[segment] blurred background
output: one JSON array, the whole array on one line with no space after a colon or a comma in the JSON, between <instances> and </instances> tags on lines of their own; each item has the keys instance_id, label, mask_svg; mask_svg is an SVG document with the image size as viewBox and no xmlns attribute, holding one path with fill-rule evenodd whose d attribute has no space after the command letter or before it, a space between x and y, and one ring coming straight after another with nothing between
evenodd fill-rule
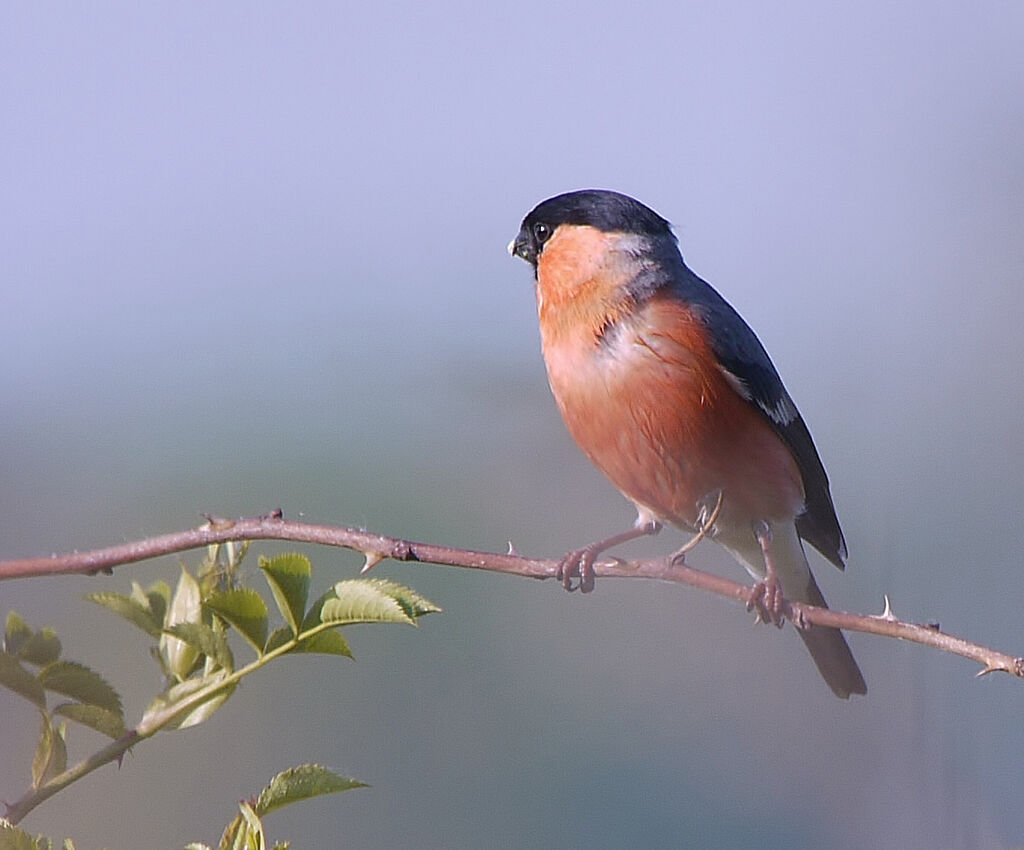
<instances>
[{"instance_id":1,"label":"blurred background","mask_svg":"<svg viewBox=\"0 0 1024 850\"><path fill-rule=\"evenodd\" d=\"M571 445L545 384L529 267L504 253L524 214L543 198L577 187L609 187L637 196L673 222L688 263L723 293L759 333L809 424L826 465L852 555L845 576L816 558L817 576L834 608L880 613L887 593L897 613L1014 653L1024 652L1021 557L1024 269L1024 7L1016 3L563 4L562 3L6 4L0 29L0 337L0 557L101 546L198 525L201 512L248 516L281 507L288 516L454 545L554 556L631 523L634 511ZM36 810L23 826L89 847L180 847L192 839L213 843L241 800L289 765L316 759L373 787L296 806L267 818L271 835L300 847L1010 847L1024 843L1024 689L961 659L881 638L851 636L870 694L846 703L833 699L791 631L757 628L740 608L681 586L607 579L586 599L545 583L438 567L381 564L376 573L408 583L446 610L413 628L351 629L355 661L301 657L254 678L205 726L158 737ZM126 696L128 718L137 719L161 681L134 629L80 599L88 591L177 578L177 557L96 577L4 582L0 607L59 630L69 656L99 667ZM27 787L36 719L28 703L0 692L0 799L14 800ZM358 571L357 557L313 549L316 591ZM741 569L706 543L690 562L739 579ZM674 550L683 537L668 531L626 554ZM100 741L73 728L72 759Z\"/></svg>"}]
</instances>

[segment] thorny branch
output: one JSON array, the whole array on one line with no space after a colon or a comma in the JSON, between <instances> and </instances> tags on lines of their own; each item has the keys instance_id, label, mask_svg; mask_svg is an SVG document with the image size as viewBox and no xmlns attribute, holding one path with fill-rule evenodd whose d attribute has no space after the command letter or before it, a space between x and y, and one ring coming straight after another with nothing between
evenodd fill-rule
<instances>
[{"instance_id":1,"label":"thorny branch","mask_svg":"<svg viewBox=\"0 0 1024 850\"><path fill-rule=\"evenodd\" d=\"M504 554L473 551L404 540L357 529L289 521L278 510L262 517L233 519L207 517L207 522L196 528L95 550L0 562L0 580L49 575L110 573L114 567L219 543L264 539L284 540L345 548L362 553L365 558L364 572L386 559L417 562L498 572L538 579L555 578L559 563L558 559L534 559L511 552ZM786 602L785 617L806 627L815 624L911 641L971 659L983 666L978 676L999 671L1024 679L1024 660L942 632L938 627L901 621L892 614L887 601L882 615L863 615ZM604 559L595 563L595 574L600 577L647 578L686 584L750 607L752 587L689 567L680 558L628 560Z\"/></svg>"}]
</instances>

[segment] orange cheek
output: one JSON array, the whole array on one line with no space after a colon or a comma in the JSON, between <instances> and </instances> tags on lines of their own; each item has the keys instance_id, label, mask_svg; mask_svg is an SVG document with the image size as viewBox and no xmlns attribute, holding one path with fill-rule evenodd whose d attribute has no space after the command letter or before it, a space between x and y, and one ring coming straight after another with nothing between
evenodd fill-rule
<instances>
[{"instance_id":1,"label":"orange cheek","mask_svg":"<svg viewBox=\"0 0 1024 850\"><path fill-rule=\"evenodd\" d=\"M622 259L615 247L622 238L622 234L606 233L589 226L561 225L543 248L538 261L538 289L543 303L557 305L582 297L596 301L606 301L611 293L627 282L633 270Z\"/></svg>"},{"instance_id":2,"label":"orange cheek","mask_svg":"<svg viewBox=\"0 0 1024 850\"><path fill-rule=\"evenodd\" d=\"M537 289L538 310L546 351L553 345L570 345L578 348L578 353L589 353L598 342L604 328L634 308L628 285L637 272L633 259L619 248L623 234L604 233L591 227L562 225L546 244L538 262Z\"/></svg>"}]
</instances>

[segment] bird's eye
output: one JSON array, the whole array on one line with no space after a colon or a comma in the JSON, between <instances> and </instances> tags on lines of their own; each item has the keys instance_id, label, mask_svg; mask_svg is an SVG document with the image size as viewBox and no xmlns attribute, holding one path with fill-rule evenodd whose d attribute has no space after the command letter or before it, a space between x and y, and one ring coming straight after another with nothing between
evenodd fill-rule
<instances>
[{"instance_id":1,"label":"bird's eye","mask_svg":"<svg viewBox=\"0 0 1024 850\"><path fill-rule=\"evenodd\" d=\"M549 239L551 235L551 229L547 224L541 223L534 224L534 236L538 245L541 245Z\"/></svg>"}]
</instances>

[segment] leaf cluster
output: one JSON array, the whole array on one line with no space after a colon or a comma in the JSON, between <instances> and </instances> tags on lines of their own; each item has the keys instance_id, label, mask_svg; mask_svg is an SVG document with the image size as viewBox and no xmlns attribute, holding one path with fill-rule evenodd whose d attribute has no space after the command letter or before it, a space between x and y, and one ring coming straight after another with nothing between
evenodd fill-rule
<instances>
[{"instance_id":1,"label":"leaf cluster","mask_svg":"<svg viewBox=\"0 0 1024 850\"><path fill-rule=\"evenodd\" d=\"M7 615L4 634L3 650L0 654L0 684L26 699L38 710L41 726L32 765L31 788L37 788L48 779L64 771L67 766L67 720L79 723L112 738L118 738L125 733L123 710L120 696L102 676L83 664L62 658L62 644L52 628L35 630L13 610ZM48 694L56 695L58 702L51 707L48 703Z\"/></svg>"},{"instance_id":2,"label":"leaf cluster","mask_svg":"<svg viewBox=\"0 0 1024 850\"><path fill-rule=\"evenodd\" d=\"M382 579L363 578L338 581L310 603L312 567L308 557L297 553L259 559L259 569L280 619L274 622L265 596L245 583L239 568L246 546L214 546L195 575L183 566L175 589L160 581L145 589L133 581L130 594L106 591L88 594L86 598L135 626L155 642L150 649L164 676L165 686L150 702L135 728L126 729L121 697L101 675L82 664L62 658L62 644L52 628L34 629L15 612L8 613L0 662L0 684L33 704L41 719L29 790L18 802L7 805L6 820L0 820L0 846L42 848L48 839L32 838L15 826L27 813L49 797L103 764L120 760L130 747L162 730L185 728L204 722L229 699L242 679L284 654L309 653L353 657L341 628L359 623L398 623L416 626L418 618L441 609L406 586ZM279 775L256 800L241 804L239 814L227 829L219 847L265 847L261 817L278 806L309 796L357 787L363 784L308 764ZM67 721L84 725L105 735L113 741L72 768L68 768ZM250 649L251 659L239 667L232 646L232 632Z\"/></svg>"}]
</instances>

